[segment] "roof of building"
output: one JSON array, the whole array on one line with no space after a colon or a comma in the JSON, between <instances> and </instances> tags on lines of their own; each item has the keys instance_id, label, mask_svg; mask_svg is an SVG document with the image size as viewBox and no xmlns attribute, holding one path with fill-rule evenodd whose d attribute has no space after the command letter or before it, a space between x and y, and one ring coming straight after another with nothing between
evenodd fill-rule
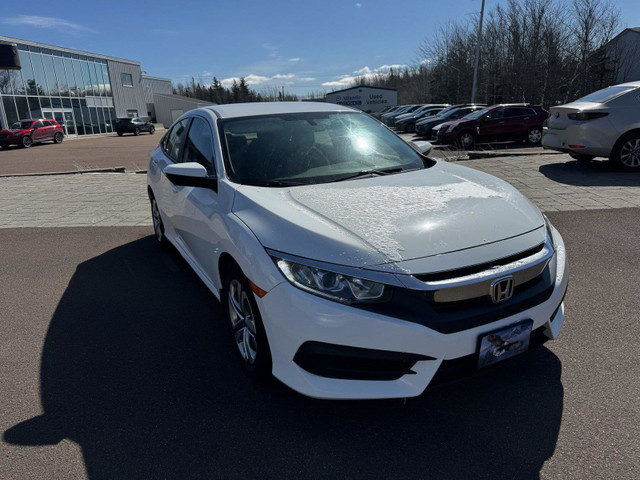
<instances>
[{"instance_id":1,"label":"roof of building","mask_svg":"<svg viewBox=\"0 0 640 480\"><path fill-rule=\"evenodd\" d=\"M349 107L334 104L317 102L254 102L252 103L241 103L220 105L204 107L214 112L220 118L229 118L249 116L277 114L315 112L327 112L346 111L350 112L357 111Z\"/></svg>"},{"instance_id":2,"label":"roof of building","mask_svg":"<svg viewBox=\"0 0 640 480\"><path fill-rule=\"evenodd\" d=\"M156 80L168 82L171 82L171 79L167 78L158 77L147 75L142 75L141 77L144 79Z\"/></svg>"},{"instance_id":3,"label":"roof of building","mask_svg":"<svg viewBox=\"0 0 640 480\"><path fill-rule=\"evenodd\" d=\"M631 28L626 28L623 30L612 39L608 42L610 44L616 41L616 40L627 32L631 32L638 33L640 34L640 27L629 27Z\"/></svg>"},{"instance_id":4,"label":"roof of building","mask_svg":"<svg viewBox=\"0 0 640 480\"><path fill-rule=\"evenodd\" d=\"M27 45L42 48L52 49L72 54L87 56L124 63L134 64L139 66L141 62L116 57L99 54L58 46L27 40L2 36L0 34L0 43L13 43Z\"/></svg>"},{"instance_id":5,"label":"roof of building","mask_svg":"<svg viewBox=\"0 0 640 480\"><path fill-rule=\"evenodd\" d=\"M327 95L332 94L339 93L351 90L365 88L377 90L381 90L392 91L397 92L397 89L391 88L381 87L362 85L356 85L358 86L349 87L344 89L332 91L333 92L328 92Z\"/></svg>"}]
</instances>

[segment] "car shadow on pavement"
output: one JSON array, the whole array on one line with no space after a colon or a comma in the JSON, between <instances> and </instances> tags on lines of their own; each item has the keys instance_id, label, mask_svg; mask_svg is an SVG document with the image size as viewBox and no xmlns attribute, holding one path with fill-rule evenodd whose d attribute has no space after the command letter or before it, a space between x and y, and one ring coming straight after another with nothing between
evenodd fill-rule
<instances>
[{"instance_id":1,"label":"car shadow on pavement","mask_svg":"<svg viewBox=\"0 0 640 480\"><path fill-rule=\"evenodd\" d=\"M475 377L429 389L419 398L403 400L335 402L308 399L273 381L257 384L243 375L218 302L175 251L160 252L151 236L120 246L79 265L51 318L42 353L41 390L43 414L9 428L3 435L6 442L23 446L52 445L69 438L81 447L90 479L139 478L364 477L534 479L555 449L564 405L560 360L544 346Z\"/></svg>"},{"instance_id":2,"label":"car shadow on pavement","mask_svg":"<svg viewBox=\"0 0 640 480\"><path fill-rule=\"evenodd\" d=\"M609 161L597 159L592 161L580 162L574 160L563 162L544 164L539 167L539 171L549 179L559 183L576 186L640 186L640 176L635 172L629 172L619 171L614 168Z\"/></svg>"}]
</instances>

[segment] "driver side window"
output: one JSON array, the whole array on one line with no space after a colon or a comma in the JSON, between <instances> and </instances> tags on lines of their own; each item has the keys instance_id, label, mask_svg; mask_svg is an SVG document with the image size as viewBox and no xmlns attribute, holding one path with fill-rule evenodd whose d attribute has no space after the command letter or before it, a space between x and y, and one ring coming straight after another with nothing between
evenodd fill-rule
<instances>
[{"instance_id":1,"label":"driver side window","mask_svg":"<svg viewBox=\"0 0 640 480\"><path fill-rule=\"evenodd\" d=\"M504 116L504 109L500 108L492 111L487 114L486 118L487 120L502 119Z\"/></svg>"},{"instance_id":2,"label":"driver side window","mask_svg":"<svg viewBox=\"0 0 640 480\"><path fill-rule=\"evenodd\" d=\"M180 156L186 135L190 119L191 118L186 118L173 126L166 139L164 146L164 152L173 162L180 162Z\"/></svg>"}]
</instances>

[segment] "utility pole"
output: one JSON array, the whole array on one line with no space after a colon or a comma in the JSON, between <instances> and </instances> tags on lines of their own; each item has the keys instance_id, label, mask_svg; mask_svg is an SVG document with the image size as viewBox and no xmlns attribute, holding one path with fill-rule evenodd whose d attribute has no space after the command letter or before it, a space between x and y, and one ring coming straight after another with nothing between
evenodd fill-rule
<instances>
[{"instance_id":1,"label":"utility pole","mask_svg":"<svg viewBox=\"0 0 640 480\"><path fill-rule=\"evenodd\" d=\"M485 0L482 0L481 10L477 36L477 42L475 56L473 81L471 99L471 103L475 103L476 98L477 80L478 71L479 65L479 61L482 39L482 32L483 20L485 4Z\"/></svg>"}]
</instances>

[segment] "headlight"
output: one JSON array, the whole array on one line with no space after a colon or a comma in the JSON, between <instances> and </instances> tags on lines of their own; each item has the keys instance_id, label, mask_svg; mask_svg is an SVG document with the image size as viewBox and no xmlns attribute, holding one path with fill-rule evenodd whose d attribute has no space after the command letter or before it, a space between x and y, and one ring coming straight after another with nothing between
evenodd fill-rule
<instances>
[{"instance_id":1,"label":"headlight","mask_svg":"<svg viewBox=\"0 0 640 480\"><path fill-rule=\"evenodd\" d=\"M276 264L287 280L296 287L325 298L346 304L363 303L377 303L390 300L391 289L383 284L305 265L280 258L273 257Z\"/></svg>"}]
</instances>

